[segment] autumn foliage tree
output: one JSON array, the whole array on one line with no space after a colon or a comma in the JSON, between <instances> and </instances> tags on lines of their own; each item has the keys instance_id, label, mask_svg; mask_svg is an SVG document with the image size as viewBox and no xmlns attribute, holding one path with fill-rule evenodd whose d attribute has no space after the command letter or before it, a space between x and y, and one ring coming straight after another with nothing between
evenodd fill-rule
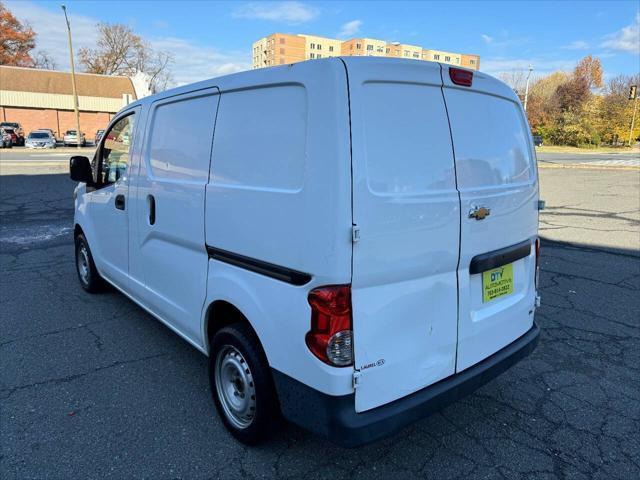
<instances>
[{"instance_id":1,"label":"autumn foliage tree","mask_svg":"<svg viewBox=\"0 0 640 480\"><path fill-rule=\"evenodd\" d=\"M530 87L527 112L529 122L534 133L542 136L546 143L589 147L598 145L602 143L619 144L628 138L634 103L628 100L629 89L631 85L638 85L638 76L621 76L613 78L605 85L603 79L603 69L599 59L590 55L580 60L572 72L556 72L535 80ZM640 125L634 129L633 137L637 138L640 133ZM511 77L502 77L507 80Z\"/></svg>"},{"instance_id":2,"label":"autumn foliage tree","mask_svg":"<svg viewBox=\"0 0 640 480\"><path fill-rule=\"evenodd\" d=\"M36 34L31 27L22 23L0 2L0 65L30 67L34 66L35 62L30 53L35 47L35 40Z\"/></svg>"}]
</instances>

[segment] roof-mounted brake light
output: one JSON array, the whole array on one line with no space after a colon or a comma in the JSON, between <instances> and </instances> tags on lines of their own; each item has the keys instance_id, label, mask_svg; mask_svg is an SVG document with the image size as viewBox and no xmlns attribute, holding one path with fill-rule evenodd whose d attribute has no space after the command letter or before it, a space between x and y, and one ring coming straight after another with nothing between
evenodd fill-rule
<instances>
[{"instance_id":1,"label":"roof-mounted brake light","mask_svg":"<svg viewBox=\"0 0 640 480\"><path fill-rule=\"evenodd\" d=\"M472 86L473 76L473 72L467 70L456 68L449 68L449 75L451 80L454 84L468 87Z\"/></svg>"}]
</instances>

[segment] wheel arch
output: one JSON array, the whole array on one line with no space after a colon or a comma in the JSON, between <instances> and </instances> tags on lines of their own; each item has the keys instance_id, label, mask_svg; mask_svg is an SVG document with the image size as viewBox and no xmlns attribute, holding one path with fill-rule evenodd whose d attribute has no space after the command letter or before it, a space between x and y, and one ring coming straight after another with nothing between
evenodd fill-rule
<instances>
[{"instance_id":1,"label":"wheel arch","mask_svg":"<svg viewBox=\"0 0 640 480\"><path fill-rule=\"evenodd\" d=\"M84 235L84 232L81 226L77 223L75 223L74 228L74 241L80 234Z\"/></svg>"},{"instance_id":2,"label":"wheel arch","mask_svg":"<svg viewBox=\"0 0 640 480\"><path fill-rule=\"evenodd\" d=\"M218 331L225 327L238 322L245 324L249 327L259 342L263 354L265 354L264 346L256 330L246 315L236 305L226 300L218 299L211 302L206 310L204 321L204 332L203 339L205 352L209 354L213 337Z\"/></svg>"}]
</instances>

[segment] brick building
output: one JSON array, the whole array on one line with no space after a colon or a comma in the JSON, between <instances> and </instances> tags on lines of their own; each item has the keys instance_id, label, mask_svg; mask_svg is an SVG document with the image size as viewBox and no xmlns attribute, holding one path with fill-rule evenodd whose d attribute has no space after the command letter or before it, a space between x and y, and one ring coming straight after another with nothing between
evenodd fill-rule
<instances>
[{"instance_id":1,"label":"brick building","mask_svg":"<svg viewBox=\"0 0 640 480\"><path fill-rule=\"evenodd\" d=\"M26 134L33 130L41 128L53 129L57 138L61 138L65 131L76 129L71 77L70 73L56 71L16 67L0 66L0 121L20 122ZM87 140L92 140L97 130L105 128L114 114L127 104L138 98L134 84L130 78L78 73L76 79L80 116L80 129L85 133Z\"/></svg>"}]
</instances>

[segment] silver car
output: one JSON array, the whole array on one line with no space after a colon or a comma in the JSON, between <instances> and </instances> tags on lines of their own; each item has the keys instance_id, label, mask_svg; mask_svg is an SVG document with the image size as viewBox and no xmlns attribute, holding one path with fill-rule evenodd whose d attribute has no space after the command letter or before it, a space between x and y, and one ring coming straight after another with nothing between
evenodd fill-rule
<instances>
[{"instance_id":1,"label":"silver car","mask_svg":"<svg viewBox=\"0 0 640 480\"><path fill-rule=\"evenodd\" d=\"M25 143L25 147L30 148L56 148L56 141L52 134L48 131L44 130L37 130L30 133L26 139Z\"/></svg>"},{"instance_id":2,"label":"silver car","mask_svg":"<svg viewBox=\"0 0 640 480\"><path fill-rule=\"evenodd\" d=\"M63 138L63 142L64 146L73 145L78 145L78 136L76 130L68 130L65 134ZM85 134L81 132L80 137L80 145L84 147L86 144Z\"/></svg>"}]
</instances>

